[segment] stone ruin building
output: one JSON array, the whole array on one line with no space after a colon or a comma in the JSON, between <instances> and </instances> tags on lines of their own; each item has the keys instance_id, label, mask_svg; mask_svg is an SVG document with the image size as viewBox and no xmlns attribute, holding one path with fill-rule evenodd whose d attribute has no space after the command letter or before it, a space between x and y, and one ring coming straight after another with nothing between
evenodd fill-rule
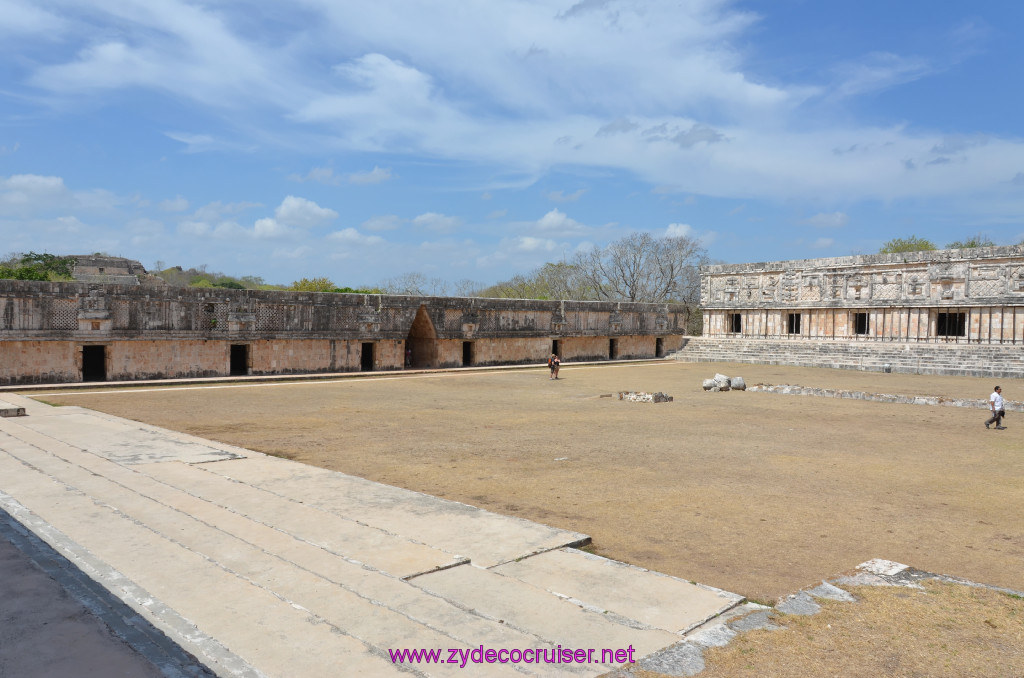
<instances>
[{"instance_id":1,"label":"stone ruin building","mask_svg":"<svg viewBox=\"0 0 1024 678\"><path fill-rule=\"evenodd\" d=\"M72 276L76 281L90 283L130 285L140 285L140 276L146 276L147 272L140 262L122 257L114 257L96 254L98 255L71 255L75 262Z\"/></svg>"},{"instance_id":2,"label":"stone ruin building","mask_svg":"<svg viewBox=\"0 0 1024 678\"><path fill-rule=\"evenodd\" d=\"M701 268L701 304L703 315L703 336L689 340L678 358L690 361L726 361L835 367L899 372L1024 377L1024 245L708 266Z\"/></svg>"},{"instance_id":3,"label":"stone ruin building","mask_svg":"<svg viewBox=\"0 0 1024 678\"><path fill-rule=\"evenodd\" d=\"M409 356L412 367L423 368L544 362L552 351L566 360L596 360L663 357L682 346L688 311L684 305L605 302L551 301L263 291L0 280L0 384L13 384L383 370L402 370Z\"/></svg>"}]
</instances>

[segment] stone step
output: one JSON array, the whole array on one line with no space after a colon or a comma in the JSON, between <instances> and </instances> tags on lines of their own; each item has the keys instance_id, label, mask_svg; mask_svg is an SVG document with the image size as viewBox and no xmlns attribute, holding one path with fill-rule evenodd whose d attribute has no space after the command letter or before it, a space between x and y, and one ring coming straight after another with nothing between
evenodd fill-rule
<instances>
[{"instance_id":1,"label":"stone step","mask_svg":"<svg viewBox=\"0 0 1024 678\"><path fill-rule=\"evenodd\" d=\"M402 675L398 669L374 653L373 649L272 593L221 568L198 553L181 546L128 517L111 504L97 500L78 489L31 467L10 455L11 439L0 436L0 477L4 477L4 492L89 552L175 610L186 611L199 632L216 638L250 665L258 665L264 674L275 676L322 676L326 658L352 675ZM288 643L267 643L266 637L288 638ZM199 655L206 662L211 658Z\"/></svg>"},{"instance_id":2,"label":"stone step","mask_svg":"<svg viewBox=\"0 0 1024 678\"><path fill-rule=\"evenodd\" d=\"M467 557L476 565L488 567L556 548L581 545L590 542L586 535L484 511L475 507L369 481L363 479L267 456L255 454L237 463L208 465L202 468L231 479L339 515L358 515L361 522L400 536L424 541L452 553Z\"/></svg>"},{"instance_id":3,"label":"stone step","mask_svg":"<svg viewBox=\"0 0 1024 678\"><path fill-rule=\"evenodd\" d=\"M211 464L193 465L177 463L147 464L139 471L173 487L186 488L189 494L213 505L227 509L261 525L272 527L293 538L309 543L350 560L399 577L406 577L466 562L466 558L377 528L348 517L327 512L316 506L277 495L241 482L235 482L213 471ZM247 464L251 459L238 459L227 464Z\"/></svg>"},{"instance_id":4,"label":"stone step","mask_svg":"<svg viewBox=\"0 0 1024 678\"><path fill-rule=\"evenodd\" d=\"M605 648L634 648L636 658L680 641L680 636L662 629L643 627L634 621L600 611L584 608L574 602L520 580L492 570L469 565L461 566L417 577L411 583L439 596L518 629L527 629L565 648L599 650Z\"/></svg>"},{"instance_id":5,"label":"stone step","mask_svg":"<svg viewBox=\"0 0 1024 678\"><path fill-rule=\"evenodd\" d=\"M708 587L704 587L666 575L587 553L576 549L567 548L547 552L495 567L492 571L530 584L559 596L572 599L589 608L613 613L618 616L634 620L648 626L682 634L744 601L741 596Z\"/></svg>"},{"instance_id":6,"label":"stone step","mask_svg":"<svg viewBox=\"0 0 1024 678\"><path fill-rule=\"evenodd\" d=\"M196 554L225 571L309 613L342 634L363 642L376 654L384 657L389 649L416 648L456 648L468 651L484 642L493 647L550 647L538 638L477 616L404 582L333 556L314 546L292 538L228 513L215 526L139 493L91 470L8 440L4 446L9 455L89 497L93 501L114 508L120 516L146 528L190 553ZM425 675L462 675L456 665L442 664L421 669ZM474 671L479 675L514 675L509 666L487 665ZM108 466L106 470L140 475L100 459L93 466ZM421 619L410 617L406 612L419 610ZM195 499L186 508L202 508ZM173 493L166 485L164 494Z\"/></svg>"},{"instance_id":7,"label":"stone step","mask_svg":"<svg viewBox=\"0 0 1024 678\"><path fill-rule=\"evenodd\" d=\"M206 466L195 467L177 462L125 466L91 453L86 453L74 446L20 427L9 427L9 433L28 443L44 447L66 459L72 458L92 472L114 478L127 487L146 493L182 510L193 512L214 524L230 521L244 524L246 530L271 529L291 540L299 539L347 559L399 577L404 577L457 564L465 560L449 553L378 530L268 493L227 480L221 476L203 471Z\"/></svg>"}]
</instances>

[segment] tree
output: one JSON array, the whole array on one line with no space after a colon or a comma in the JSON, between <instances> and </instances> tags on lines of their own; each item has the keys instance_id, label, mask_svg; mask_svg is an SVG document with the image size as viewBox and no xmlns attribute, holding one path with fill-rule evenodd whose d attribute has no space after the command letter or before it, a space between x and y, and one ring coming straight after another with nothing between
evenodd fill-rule
<instances>
[{"instance_id":1,"label":"tree","mask_svg":"<svg viewBox=\"0 0 1024 678\"><path fill-rule=\"evenodd\" d=\"M311 279L303 278L297 281L292 282L288 289L293 291L314 292L333 292L337 286L325 276Z\"/></svg>"},{"instance_id":2,"label":"tree","mask_svg":"<svg viewBox=\"0 0 1024 678\"><path fill-rule=\"evenodd\" d=\"M509 279L479 291L478 296L496 298L594 300L598 298L595 291L587 287L576 264L562 261L546 263L527 275L518 274Z\"/></svg>"},{"instance_id":3,"label":"tree","mask_svg":"<svg viewBox=\"0 0 1024 678\"><path fill-rule=\"evenodd\" d=\"M954 241L946 245L946 249L958 249L995 246L997 244L981 232L978 234L959 241Z\"/></svg>"},{"instance_id":4,"label":"tree","mask_svg":"<svg viewBox=\"0 0 1024 678\"><path fill-rule=\"evenodd\" d=\"M64 257L46 253L29 252L28 254L11 254L0 263L0 278L10 278L22 280L52 281L67 280L73 280L72 275L76 261L74 257Z\"/></svg>"},{"instance_id":5,"label":"tree","mask_svg":"<svg viewBox=\"0 0 1024 678\"><path fill-rule=\"evenodd\" d=\"M658 303L671 301L693 304L699 300L699 266L706 261L706 253L697 240L685 236L656 238L647 233L633 233L605 247L578 254L573 264L583 286L595 292L595 296L600 299Z\"/></svg>"},{"instance_id":6,"label":"tree","mask_svg":"<svg viewBox=\"0 0 1024 678\"><path fill-rule=\"evenodd\" d=\"M879 253L898 253L931 250L937 249L934 243L927 239L912 235L906 238L894 238L888 241L880 248Z\"/></svg>"},{"instance_id":7,"label":"tree","mask_svg":"<svg viewBox=\"0 0 1024 678\"><path fill-rule=\"evenodd\" d=\"M445 296L448 284L441 278L429 278L422 273L412 272L387 280L380 284L380 288L387 294L417 296Z\"/></svg>"}]
</instances>

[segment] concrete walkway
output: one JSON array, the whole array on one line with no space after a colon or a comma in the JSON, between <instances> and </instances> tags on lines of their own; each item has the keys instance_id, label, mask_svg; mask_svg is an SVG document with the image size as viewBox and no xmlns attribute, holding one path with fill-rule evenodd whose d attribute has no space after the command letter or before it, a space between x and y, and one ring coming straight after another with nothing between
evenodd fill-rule
<instances>
[{"instance_id":1,"label":"concrete walkway","mask_svg":"<svg viewBox=\"0 0 1024 678\"><path fill-rule=\"evenodd\" d=\"M588 537L457 503L74 407L51 407L18 395L0 393L0 408L25 408L26 416L0 418L0 508L211 670L221 676L434 675L600 675L621 664L630 648L634 660L680 642L683 634L740 604L742 597L594 556L572 547L587 543ZM529 662L543 648L550 659L558 649L595 650L584 663ZM395 651L437 649L440 662L391 660ZM498 661L487 662L488 649Z\"/></svg>"}]
</instances>

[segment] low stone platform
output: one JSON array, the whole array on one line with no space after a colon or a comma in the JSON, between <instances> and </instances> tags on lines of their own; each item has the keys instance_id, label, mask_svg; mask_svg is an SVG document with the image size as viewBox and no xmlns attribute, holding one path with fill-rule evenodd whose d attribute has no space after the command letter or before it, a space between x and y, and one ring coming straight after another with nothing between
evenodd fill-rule
<instances>
[{"instance_id":1,"label":"low stone platform","mask_svg":"<svg viewBox=\"0 0 1024 678\"><path fill-rule=\"evenodd\" d=\"M75 407L51 407L18 395L2 394L0 399L25 409L27 416L0 420L0 508L216 674L226 676L423 675L601 675L622 662L628 650L634 660L682 642L684 634L740 605L742 597L578 551L589 537L543 525ZM538 663L500 661L502 649L507 659L557 650L595 650L588 663ZM438 664L421 658L396 665L392 656L401 650L441 650ZM603 657L603 649L623 652ZM499 660L487 662L487 649Z\"/></svg>"},{"instance_id":2,"label":"low stone platform","mask_svg":"<svg viewBox=\"0 0 1024 678\"><path fill-rule=\"evenodd\" d=\"M1024 378L1024 356L1021 343L987 344L973 344L966 341L954 342L847 341L830 339L796 338L791 340L753 337L688 337L683 348L669 356L682 362L726 362L832 368L894 373L1007 378Z\"/></svg>"}]
</instances>

